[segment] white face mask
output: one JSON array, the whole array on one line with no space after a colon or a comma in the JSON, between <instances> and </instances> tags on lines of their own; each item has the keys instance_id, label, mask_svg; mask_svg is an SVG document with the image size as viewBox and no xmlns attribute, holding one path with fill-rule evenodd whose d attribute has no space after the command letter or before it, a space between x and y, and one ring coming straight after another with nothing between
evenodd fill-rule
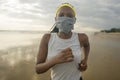
<instances>
[{"instance_id":1,"label":"white face mask","mask_svg":"<svg viewBox=\"0 0 120 80\"><path fill-rule=\"evenodd\" d=\"M75 21L76 23L76 18L74 16L73 18L67 17L57 17L56 20L56 26L59 30L59 32L69 33L74 27Z\"/></svg>"}]
</instances>

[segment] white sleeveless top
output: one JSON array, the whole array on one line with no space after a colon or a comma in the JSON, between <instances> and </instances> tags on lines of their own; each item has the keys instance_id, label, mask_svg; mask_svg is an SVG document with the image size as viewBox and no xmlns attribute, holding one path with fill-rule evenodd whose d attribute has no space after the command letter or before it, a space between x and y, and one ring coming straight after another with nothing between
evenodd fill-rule
<instances>
[{"instance_id":1,"label":"white sleeveless top","mask_svg":"<svg viewBox=\"0 0 120 80\"><path fill-rule=\"evenodd\" d=\"M64 49L70 47L72 50L72 52L74 56L74 61L70 62L63 63L59 64L56 65L51 68L51 79L54 80L79 80L81 75L79 70L78 69L79 65L78 67L78 63L80 63L81 59L81 50L80 43L78 38L78 34L76 33L72 33L72 35L70 39L63 39L59 37L58 36L56 33L51 33L51 35L48 45L48 54L47 58L48 60L59 53L60 52Z\"/></svg>"}]
</instances>

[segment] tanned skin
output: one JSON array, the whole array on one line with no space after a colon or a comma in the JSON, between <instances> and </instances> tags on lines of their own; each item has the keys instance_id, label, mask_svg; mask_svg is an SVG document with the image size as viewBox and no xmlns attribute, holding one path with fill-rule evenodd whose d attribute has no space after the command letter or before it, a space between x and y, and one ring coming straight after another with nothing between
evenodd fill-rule
<instances>
[{"instance_id":1,"label":"tanned skin","mask_svg":"<svg viewBox=\"0 0 120 80\"><path fill-rule=\"evenodd\" d=\"M46 34L42 37L41 42L39 47L39 51L37 57L36 70L37 74L43 73L49 70L49 69L57 64L63 63L70 62L74 60L74 55L73 57L72 51L69 47L65 49L59 53L55 56L48 60L47 59L48 47L48 43L50 38L50 34ZM84 53L84 57L82 61L80 62L82 63L78 63L80 68L80 71L85 71L87 68L87 64L88 58L90 47L88 37L86 34L82 33L78 33L79 40L80 42L80 46L83 47ZM62 7L59 11L55 18L56 21L56 17L66 17L64 16L69 17L75 17L74 13L72 9L68 7ZM60 38L64 39L67 39L71 38L72 34L71 30L69 33L70 34L66 34L62 32L58 32L57 34Z\"/></svg>"}]
</instances>

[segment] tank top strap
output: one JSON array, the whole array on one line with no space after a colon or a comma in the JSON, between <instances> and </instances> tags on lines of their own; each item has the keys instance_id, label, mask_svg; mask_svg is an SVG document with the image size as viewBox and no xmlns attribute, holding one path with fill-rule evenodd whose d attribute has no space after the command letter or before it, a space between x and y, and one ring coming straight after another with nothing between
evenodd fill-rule
<instances>
[{"instance_id":1,"label":"tank top strap","mask_svg":"<svg viewBox=\"0 0 120 80\"><path fill-rule=\"evenodd\" d=\"M79 43L79 39L78 34L79 33L73 32L72 39L74 42L75 43Z\"/></svg>"},{"instance_id":2,"label":"tank top strap","mask_svg":"<svg viewBox=\"0 0 120 80\"><path fill-rule=\"evenodd\" d=\"M52 47L51 43L52 44L53 44L56 37L56 33L52 33L51 32L50 37L48 44L48 48Z\"/></svg>"}]
</instances>

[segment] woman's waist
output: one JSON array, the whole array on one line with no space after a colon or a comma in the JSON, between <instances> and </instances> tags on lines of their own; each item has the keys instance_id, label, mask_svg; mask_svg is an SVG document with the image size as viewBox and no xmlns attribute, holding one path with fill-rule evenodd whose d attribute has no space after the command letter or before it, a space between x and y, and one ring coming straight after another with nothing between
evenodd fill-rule
<instances>
[{"instance_id":1,"label":"woman's waist","mask_svg":"<svg viewBox=\"0 0 120 80\"><path fill-rule=\"evenodd\" d=\"M79 79L81 75L79 69L77 67L69 66L71 67L66 66L66 68L62 67L63 68L58 67L60 68L56 67L57 68L51 68L51 77L56 80L56 78L62 80L72 80L70 79L74 80L72 78L76 79L77 80ZM61 79L62 78L64 79ZM67 78L68 79L66 79L66 78Z\"/></svg>"},{"instance_id":2,"label":"woman's waist","mask_svg":"<svg viewBox=\"0 0 120 80\"><path fill-rule=\"evenodd\" d=\"M75 62L77 61L73 61L71 62L67 62L59 64L57 64L50 69L55 72L61 72L59 73L66 72L70 72L79 71L78 67L79 69L79 63Z\"/></svg>"}]
</instances>

